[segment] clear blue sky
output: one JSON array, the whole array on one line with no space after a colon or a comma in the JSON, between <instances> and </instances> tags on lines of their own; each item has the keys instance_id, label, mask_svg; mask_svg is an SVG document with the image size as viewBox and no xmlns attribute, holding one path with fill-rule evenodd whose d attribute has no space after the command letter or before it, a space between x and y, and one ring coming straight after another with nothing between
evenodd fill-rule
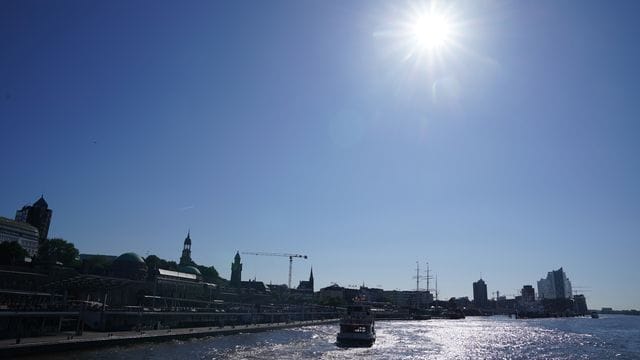
<instances>
[{"instance_id":1,"label":"clear blue sky","mask_svg":"<svg viewBox=\"0 0 640 360\"><path fill-rule=\"evenodd\" d=\"M586 294L591 307L640 308L640 185L640 51L637 1L596 2L518 1L480 1L443 4L452 26L453 41L429 56L412 56L400 27L422 3L374 1L197 1L181 2L141 1L1 1L0 6L0 147L3 157L0 193L0 215L10 217L20 207L44 194L54 212L50 235L69 239L84 253L117 254L130 251L178 260L186 231L191 228L194 261L215 266L228 279L234 251L296 252L310 256L294 263L294 282L306 278L312 264L318 287L333 283L411 289L416 261L427 262L438 277L441 297L472 296L472 283L482 275L491 291L512 294L562 265L575 286L591 287ZM244 277L286 284L287 259L243 256Z\"/></svg>"}]
</instances>

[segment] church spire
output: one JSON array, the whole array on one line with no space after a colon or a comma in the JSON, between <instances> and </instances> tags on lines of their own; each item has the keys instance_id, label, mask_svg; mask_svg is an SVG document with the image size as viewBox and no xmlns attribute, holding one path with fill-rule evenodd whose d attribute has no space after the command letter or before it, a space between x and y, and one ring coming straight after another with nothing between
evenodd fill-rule
<instances>
[{"instance_id":1,"label":"church spire","mask_svg":"<svg viewBox=\"0 0 640 360\"><path fill-rule=\"evenodd\" d=\"M190 231L189 229L187 236L184 241L184 247L183 245L182 255L180 259L180 263L178 263L182 266L191 265L193 264L193 262L191 258L191 244Z\"/></svg>"}]
</instances>

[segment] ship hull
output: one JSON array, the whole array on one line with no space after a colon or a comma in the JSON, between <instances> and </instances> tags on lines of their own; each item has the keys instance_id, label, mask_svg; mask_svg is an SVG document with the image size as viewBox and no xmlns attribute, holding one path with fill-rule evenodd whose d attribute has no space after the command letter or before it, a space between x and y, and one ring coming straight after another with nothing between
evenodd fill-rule
<instances>
[{"instance_id":1,"label":"ship hull","mask_svg":"<svg viewBox=\"0 0 640 360\"><path fill-rule=\"evenodd\" d=\"M337 345L341 347L370 347L374 345L375 339L375 335L367 336L359 336L355 337L348 334L343 335L338 333L337 340Z\"/></svg>"}]
</instances>

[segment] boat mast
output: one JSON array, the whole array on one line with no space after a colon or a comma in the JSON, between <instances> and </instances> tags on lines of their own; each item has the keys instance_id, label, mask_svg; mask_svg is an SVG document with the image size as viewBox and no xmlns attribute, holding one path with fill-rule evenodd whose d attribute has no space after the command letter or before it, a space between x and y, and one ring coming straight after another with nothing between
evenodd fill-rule
<instances>
[{"instance_id":1,"label":"boat mast","mask_svg":"<svg viewBox=\"0 0 640 360\"><path fill-rule=\"evenodd\" d=\"M428 292L430 291L429 284L430 277L429 270L429 264L428 262L426 263L427 267L426 274L427 286L426 291Z\"/></svg>"},{"instance_id":2,"label":"boat mast","mask_svg":"<svg viewBox=\"0 0 640 360\"><path fill-rule=\"evenodd\" d=\"M416 309L419 309L420 307L420 301L419 282L420 278L419 265L419 261L416 261L416 305Z\"/></svg>"},{"instance_id":3,"label":"boat mast","mask_svg":"<svg viewBox=\"0 0 640 360\"><path fill-rule=\"evenodd\" d=\"M419 263L420 262L416 261L416 266L417 264L416 271L416 292L419 292L419 284L420 276L419 267Z\"/></svg>"},{"instance_id":4,"label":"boat mast","mask_svg":"<svg viewBox=\"0 0 640 360\"><path fill-rule=\"evenodd\" d=\"M427 268L426 272L426 276L422 276L424 277L422 278L427 280L427 286L426 290L431 296L430 280L434 278L431 276L429 264L430 263L426 262ZM433 302L433 297L431 297L431 298Z\"/></svg>"}]
</instances>

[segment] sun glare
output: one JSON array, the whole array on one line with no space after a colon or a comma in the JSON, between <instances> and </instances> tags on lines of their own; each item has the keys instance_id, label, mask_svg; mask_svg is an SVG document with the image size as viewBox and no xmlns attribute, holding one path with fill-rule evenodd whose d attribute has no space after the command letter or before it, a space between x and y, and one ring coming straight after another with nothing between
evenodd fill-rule
<instances>
[{"instance_id":1,"label":"sun glare","mask_svg":"<svg viewBox=\"0 0 640 360\"><path fill-rule=\"evenodd\" d=\"M451 34L451 25L449 20L445 16L437 14L424 14L416 19L415 23L411 27L412 35L420 48L428 50L435 50L447 45L449 43Z\"/></svg>"},{"instance_id":2,"label":"sun glare","mask_svg":"<svg viewBox=\"0 0 640 360\"><path fill-rule=\"evenodd\" d=\"M469 51L465 45L465 37L469 22L464 20L463 14L458 7L449 2L435 0L425 1L412 3L407 7L402 6L398 7L391 5L389 9L389 20L386 26L375 33L375 36L388 41L388 48L391 52L399 54L404 62L412 63L418 68L424 68L433 69L439 66L444 66L454 58Z\"/></svg>"}]
</instances>

